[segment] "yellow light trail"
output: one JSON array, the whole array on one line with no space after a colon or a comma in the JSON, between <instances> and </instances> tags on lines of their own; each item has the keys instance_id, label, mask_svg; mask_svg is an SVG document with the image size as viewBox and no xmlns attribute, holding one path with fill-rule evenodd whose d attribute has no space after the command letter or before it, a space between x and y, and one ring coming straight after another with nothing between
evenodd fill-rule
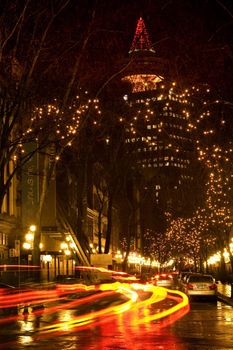
<instances>
[{"instance_id":1,"label":"yellow light trail","mask_svg":"<svg viewBox=\"0 0 233 350\"><path fill-rule=\"evenodd\" d=\"M137 293L133 291L129 288L129 285L123 284L117 282L112 284L103 284L99 286L99 289L103 291L110 290L114 290L118 293L125 295L130 299L124 303L116 306L111 306L101 310L84 315L85 316L76 317L72 320L51 325L44 327L38 329L38 331L42 331L45 333L57 331L61 331L73 328L80 327L87 324L91 323L97 318L109 315L122 313L128 310L132 307L132 304L136 302L138 297Z\"/></svg>"},{"instance_id":2,"label":"yellow light trail","mask_svg":"<svg viewBox=\"0 0 233 350\"><path fill-rule=\"evenodd\" d=\"M136 321L138 324L151 322L157 319L165 318L165 317L176 313L189 305L188 297L183 293L179 291L169 290L165 288L155 286L151 284L146 285L136 284L131 284L116 282L117 283L102 284L88 289L92 289L104 291L114 291L126 296L129 300L119 305L110 306L98 311L89 313L76 317L71 320L65 321L39 328L37 331L44 333L48 333L70 331L75 328L91 325L93 323L98 319L107 320L109 316L120 314L136 307L139 309L147 307L149 305L155 304L169 297L167 293L179 296L182 299L176 305L166 310L142 318ZM138 295L137 291L141 291L140 290L151 293L150 297L142 301L138 301Z\"/></svg>"}]
</instances>

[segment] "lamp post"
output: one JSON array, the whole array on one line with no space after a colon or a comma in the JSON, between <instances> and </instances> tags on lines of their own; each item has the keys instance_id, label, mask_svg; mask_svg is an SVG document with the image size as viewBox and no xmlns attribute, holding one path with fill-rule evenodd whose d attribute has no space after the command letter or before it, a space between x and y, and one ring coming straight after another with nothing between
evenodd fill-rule
<instances>
[{"instance_id":1,"label":"lamp post","mask_svg":"<svg viewBox=\"0 0 233 350\"><path fill-rule=\"evenodd\" d=\"M35 281L38 282L39 282L40 276L40 236L36 225L32 224L34 225L30 225L29 229L27 232L25 236L25 241L23 244L23 248L27 250L31 250L32 252L32 263L34 267L38 267L38 269L36 269L33 276Z\"/></svg>"},{"instance_id":2,"label":"lamp post","mask_svg":"<svg viewBox=\"0 0 233 350\"><path fill-rule=\"evenodd\" d=\"M31 228L33 228L34 236L34 241L32 253L32 262L35 269L34 276L35 283L40 281L40 265L41 267L40 260L40 244L41 238L38 227L34 225L31 225Z\"/></svg>"}]
</instances>

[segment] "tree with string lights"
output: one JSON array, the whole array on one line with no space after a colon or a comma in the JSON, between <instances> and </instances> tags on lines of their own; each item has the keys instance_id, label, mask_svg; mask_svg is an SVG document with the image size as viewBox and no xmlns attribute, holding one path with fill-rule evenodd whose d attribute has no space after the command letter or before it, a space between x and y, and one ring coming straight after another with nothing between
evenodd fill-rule
<instances>
[{"instance_id":1,"label":"tree with string lights","mask_svg":"<svg viewBox=\"0 0 233 350\"><path fill-rule=\"evenodd\" d=\"M89 38L92 21L88 23L85 31L76 38L76 45L79 41L79 52L72 61L71 69L66 69L64 56L75 43L68 40L58 40L55 23L59 23L59 17L65 12L70 1L54 1L53 6L25 1L18 2L12 6L6 2L3 7L1 14L2 18L0 26L0 63L1 69L0 78L1 82L0 95L0 185L0 206L2 211L4 200L15 178L20 175L25 177L28 173L31 182L36 176L40 184L40 195L39 202L35 204L34 217L29 218L39 226L41 210L44 204L50 180L54 175L56 164L65 149L70 146L75 139L80 136L76 130L84 128L89 117L91 108L95 109L95 104L84 91L81 99L76 95L79 91L78 84L81 59ZM34 236L35 257L34 261L37 266L39 262L39 227ZM40 157L40 169L36 168ZM22 193L26 189L22 182ZM61 73L64 77L61 82ZM26 202L21 198L22 202Z\"/></svg>"},{"instance_id":2,"label":"tree with string lights","mask_svg":"<svg viewBox=\"0 0 233 350\"><path fill-rule=\"evenodd\" d=\"M197 132L196 143L199 161L205 169L206 178L205 183L205 204L204 209L208 218L207 223L209 230L215 236L215 250L223 252L224 248L229 252L232 265L232 257L229 248L230 233L232 226L232 159L233 151L231 137L231 123L229 117L231 114L231 106L225 102L222 98L212 91L210 87L206 85L196 89L195 99L198 99L198 103L200 112L196 120L196 128ZM221 267L225 267L223 255L221 255L222 259Z\"/></svg>"},{"instance_id":3,"label":"tree with string lights","mask_svg":"<svg viewBox=\"0 0 233 350\"><path fill-rule=\"evenodd\" d=\"M192 265L192 268L196 271L203 271L203 263L207 261L208 253L212 252L212 248L215 243L215 237L211 231L209 227L208 219L205 210L199 208L193 215L192 217L182 218L177 218L172 220L169 227L166 231L164 237L164 241L169 242L171 258L177 261L185 260L187 265L187 261L192 261L192 263L189 267Z\"/></svg>"},{"instance_id":4,"label":"tree with string lights","mask_svg":"<svg viewBox=\"0 0 233 350\"><path fill-rule=\"evenodd\" d=\"M193 101L192 120L189 127L193 129L193 135L196 145L196 150L203 175L202 181L204 182L202 206L198 208L191 217L175 220L170 223L170 227L167 233L172 238L175 256L179 250L195 261L197 256L200 261L200 269L203 269L203 262L207 261L208 256L216 250L222 251L229 246L230 231L232 226L231 211L232 213L232 171L231 167L232 151L231 142L226 141L226 132L227 118L224 118L223 102L215 98L209 86L192 87L191 91ZM178 229L179 225L181 219L183 223L182 230ZM175 241L181 242L176 246ZM228 248L228 250L232 262L232 258ZM223 131L225 134L223 138Z\"/></svg>"},{"instance_id":5,"label":"tree with string lights","mask_svg":"<svg viewBox=\"0 0 233 350\"><path fill-rule=\"evenodd\" d=\"M232 194L231 161L232 152L231 143L226 142L226 126L227 122L223 107L223 102L215 98L209 86L205 85L197 88L193 87L192 91L194 100L194 105L196 109L193 113L193 126L198 157L203 172L205 185L204 190L204 198L202 207L198 209L191 220L199 222L200 219L203 224L199 225L201 247L201 258L206 261L208 253L214 252L214 248L221 251L229 244L230 231L232 224L231 216L232 206ZM223 138L223 131L225 134Z\"/></svg>"},{"instance_id":6,"label":"tree with string lights","mask_svg":"<svg viewBox=\"0 0 233 350\"><path fill-rule=\"evenodd\" d=\"M168 261L172 258L173 258L173 255L171 251L171 241L168 236L167 236L160 232L156 233L151 230L147 230L144 236L144 255L151 258L151 260L155 260L159 261L161 265L162 265Z\"/></svg>"}]
</instances>

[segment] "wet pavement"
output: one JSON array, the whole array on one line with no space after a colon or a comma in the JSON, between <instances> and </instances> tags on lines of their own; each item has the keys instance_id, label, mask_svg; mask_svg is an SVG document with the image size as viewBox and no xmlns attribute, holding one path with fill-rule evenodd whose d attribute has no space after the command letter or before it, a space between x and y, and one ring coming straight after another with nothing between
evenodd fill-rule
<instances>
[{"instance_id":1,"label":"wet pavement","mask_svg":"<svg viewBox=\"0 0 233 350\"><path fill-rule=\"evenodd\" d=\"M90 303L88 307L83 305L76 307L65 308L52 313L43 312L38 315L31 313L20 316L17 320L1 324L0 333L0 349L19 350L23 349L64 350L149 350L153 349L160 350L193 350L198 349L225 350L233 349L233 307L219 301L215 303L204 300L191 302L189 312L176 319L171 316L146 323L139 323L142 319L152 312L153 306L139 310L134 309L118 315L108 315L103 318L97 318L90 326L86 325L70 329L67 322L87 312L91 313L105 306L116 305L121 301L113 296L108 296L99 303ZM160 312L174 305L174 300L166 300L156 304L156 312ZM61 320L66 322L63 328L55 331L45 328L49 325L54 324Z\"/></svg>"},{"instance_id":2,"label":"wet pavement","mask_svg":"<svg viewBox=\"0 0 233 350\"><path fill-rule=\"evenodd\" d=\"M141 325L136 322L138 315L138 311L131 311L125 314L116 316L96 325L84 330L80 330L69 332L69 330L54 334L42 334L34 333L33 330L51 322L55 322L55 318L65 318L69 319L72 313L70 310L64 310L59 314L48 317L44 315L39 316L31 315L26 316L16 322L9 325L0 330L1 342L4 338L4 344L0 345L0 349L46 349L51 350L56 349L105 350L109 349L134 350L149 350L153 349L162 350L179 350L210 349L217 350L233 349L233 308L221 302L214 303L202 302L192 302L190 312L174 323L166 325L159 321Z\"/></svg>"}]
</instances>

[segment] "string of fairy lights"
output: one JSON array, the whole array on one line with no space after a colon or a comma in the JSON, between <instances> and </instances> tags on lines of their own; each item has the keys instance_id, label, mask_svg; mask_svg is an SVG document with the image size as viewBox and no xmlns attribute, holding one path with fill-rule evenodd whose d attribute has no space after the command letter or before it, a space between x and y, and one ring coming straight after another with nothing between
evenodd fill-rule
<instances>
[{"instance_id":1,"label":"string of fairy lights","mask_svg":"<svg viewBox=\"0 0 233 350\"><path fill-rule=\"evenodd\" d=\"M60 147L56 147L55 161L59 161L61 153L64 148L72 146L73 142L78 138L80 131L87 121L91 127L99 127L101 123L102 114L99 103L99 99L89 97L88 91L81 91L79 95L77 95L69 106L64 109L61 106L61 102L56 99L54 99L52 103L41 106L35 108L29 121L25 131L23 132L18 147L19 154L25 154L25 146L28 142L36 140L38 144L38 148L42 148L44 140L48 140L44 145L48 145L53 142ZM14 154L14 160L17 161L17 156Z\"/></svg>"},{"instance_id":2,"label":"string of fairy lights","mask_svg":"<svg viewBox=\"0 0 233 350\"><path fill-rule=\"evenodd\" d=\"M206 204L204 208L198 208L191 218L180 218L171 220L169 228L165 234L168 241L175 237L172 241L178 244L173 246L173 253L179 250L188 255L190 251L197 256L201 249L201 243L205 240L210 248L216 245L216 241L222 233L229 236L229 231L232 225L231 208L232 180L233 176L231 166L233 148L231 144L227 147L215 143L211 145L211 140L216 136L216 128L213 127L217 119L220 119L219 125L223 128L227 126L226 121L216 115L216 107L222 102L218 100L212 100L211 89L206 88L204 94L201 89L194 86L190 89L180 90L175 82L166 83L153 75L143 77L127 76L128 81L132 84L133 90L138 96L134 103L125 98L126 103L131 111L129 115L119 117L119 123L124 125L127 130L127 143L136 145L140 143L142 149L153 152L162 146L167 153L167 159L165 165L180 168L189 168L189 158L184 146L193 139L198 161L205 167L207 175L206 188ZM69 147L77 137L84 122L87 118L92 127L101 127L102 113L99 104L99 99L89 97L89 93L85 90L83 94L77 95L71 105L64 110L60 106L59 101L55 100L50 104L36 108L19 145L20 153L24 153L24 142L37 132L37 140L43 132L46 124L49 130L53 129L53 136L60 144L60 148L55 156L57 162L60 157L61 148ZM140 97L139 92L155 90L157 93L150 97ZM208 234L208 230L212 230L213 226L217 227L217 234ZM142 134L142 122L147 131L147 135ZM156 104L160 104L160 110L155 109ZM194 110L198 104L198 113ZM179 230L182 221L183 230ZM174 103L178 106L174 109ZM109 139L105 138L108 144ZM183 233L178 235L178 231Z\"/></svg>"},{"instance_id":3,"label":"string of fairy lights","mask_svg":"<svg viewBox=\"0 0 233 350\"><path fill-rule=\"evenodd\" d=\"M219 100L208 100L211 102L203 101L203 112L197 120L200 126L205 121L204 125L201 129L203 137L197 140L197 148L199 157L199 161L203 163L206 167L208 176L206 184L206 210L209 216L207 223L210 229L215 232L215 249L219 248L218 254L226 257L227 254L232 255L232 251L228 242L230 242L230 232L232 225L232 198L232 170L231 166L232 160L232 147L231 142L227 142L225 145L221 145L224 139L223 137L217 137L221 130L225 132L227 125L226 120L218 117L216 108L220 104ZM217 138L220 142L211 144L211 140L216 141ZM209 263L211 263L216 260L209 257ZM205 92L210 94L210 88ZM216 256L215 252L212 256Z\"/></svg>"}]
</instances>

